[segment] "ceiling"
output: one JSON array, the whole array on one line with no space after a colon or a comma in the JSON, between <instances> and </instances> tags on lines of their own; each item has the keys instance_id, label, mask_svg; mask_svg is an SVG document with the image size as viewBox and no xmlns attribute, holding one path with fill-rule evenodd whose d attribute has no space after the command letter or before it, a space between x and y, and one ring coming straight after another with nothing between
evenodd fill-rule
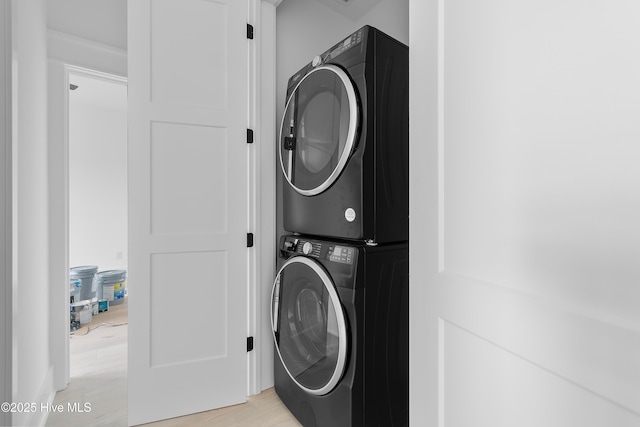
<instances>
[{"instance_id":1,"label":"ceiling","mask_svg":"<svg viewBox=\"0 0 640 427\"><path fill-rule=\"evenodd\" d=\"M352 20L356 21L363 17L368 12L380 3L383 0L314 0L325 5Z\"/></svg>"},{"instance_id":2,"label":"ceiling","mask_svg":"<svg viewBox=\"0 0 640 427\"><path fill-rule=\"evenodd\" d=\"M107 81L98 77L91 77L70 73L69 78L70 84L77 85L77 89L70 91L70 101L82 105L86 105L119 111L127 112L127 86L123 84Z\"/></svg>"}]
</instances>

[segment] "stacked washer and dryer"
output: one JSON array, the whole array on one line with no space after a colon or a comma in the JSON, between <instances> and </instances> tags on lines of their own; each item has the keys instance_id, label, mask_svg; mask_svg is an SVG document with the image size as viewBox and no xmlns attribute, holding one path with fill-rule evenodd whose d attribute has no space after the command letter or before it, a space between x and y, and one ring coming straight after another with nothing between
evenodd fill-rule
<instances>
[{"instance_id":1,"label":"stacked washer and dryer","mask_svg":"<svg viewBox=\"0 0 640 427\"><path fill-rule=\"evenodd\" d=\"M289 79L287 101L280 131L279 146L283 185L282 223L289 234L280 237L277 263L278 273L273 286L271 302L271 319L275 345L275 389L282 401L304 426L408 426L408 47L371 26L365 26L320 55Z\"/></svg>"}]
</instances>

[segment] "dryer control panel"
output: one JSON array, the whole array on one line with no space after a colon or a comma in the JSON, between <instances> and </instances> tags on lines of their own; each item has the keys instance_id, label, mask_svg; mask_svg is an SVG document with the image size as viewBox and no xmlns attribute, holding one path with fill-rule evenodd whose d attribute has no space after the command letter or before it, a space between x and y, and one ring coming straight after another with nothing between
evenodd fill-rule
<instances>
[{"instance_id":1,"label":"dryer control panel","mask_svg":"<svg viewBox=\"0 0 640 427\"><path fill-rule=\"evenodd\" d=\"M289 79L287 87L287 99L295 87L300 79L313 69L327 63L337 64L345 69L360 63L365 62L366 48L368 35L371 31L369 26L364 26L347 37L324 52L314 57L312 61L306 65Z\"/></svg>"},{"instance_id":2,"label":"dryer control panel","mask_svg":"<svg viewBox=\"0 0 640 427\"><path fill-rule=\"evenodd\" d=\"M363 32L366 30L361 28L361 29L357 31L333 47L322 55L323 59L323 62L329 61L330 59L334 58L353 47L362 42L363 38Z\"/></svg>"}]
</instances>

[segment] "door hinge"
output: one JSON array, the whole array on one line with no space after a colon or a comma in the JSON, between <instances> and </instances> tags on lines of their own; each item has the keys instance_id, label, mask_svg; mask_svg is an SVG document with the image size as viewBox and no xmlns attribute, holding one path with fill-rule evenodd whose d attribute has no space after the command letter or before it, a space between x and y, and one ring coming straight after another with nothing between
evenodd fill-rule
<instances>
[{"instance_id":1,"label":"door hinge","mask_svg":"<svg viewBox=\"0 0 640 427\"><path fill-rule=\"evenodd\" d=\"M247 340L247 352L249 352L253 350L254 348L254 337L248 337Z\"/></svg>"},{"instance_id":2,"label":"door hinge","mask_svg":"<svg viewBox=\"0 0 640 427\"><path fill-rule=\"evenodd\" d=\"M250 39L254 39L254 29L252 25L248 24L247 25L247 38Z\"/></svg>"},{"instance_id":3,"label":"door hinge","mask_svg":"<svg viewBox=\"0 0 640 427\"><path fill-rule=\"evenodd\" d=\"M254 244L254 237L253 233L247 233L247 247L252 248Z\"/></svg>"},{"instance_id":4,"label":"door hinge","mask_svg":"<svg viewBox=\"0 0 640 427\"><path fill-rule=\"evenodd\" d=\"M252 143L254 142L254 131L251 129L247 129L247 143L251 144Z\"/></svg>"}]
</instances>

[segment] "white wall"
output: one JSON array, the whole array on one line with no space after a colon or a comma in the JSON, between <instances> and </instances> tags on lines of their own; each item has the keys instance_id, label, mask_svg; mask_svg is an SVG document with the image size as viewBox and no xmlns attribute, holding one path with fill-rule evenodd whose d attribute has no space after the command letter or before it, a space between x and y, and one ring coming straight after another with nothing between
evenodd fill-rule
<instances>
[{"instance_id":1,"label":"white wall","mask_svg":"<svg viewBox=\"0 0 640 427\"><path fill-rule=\"evenodd\" d=\"M421 363L425 358L428 362L431 343L424 337L430 332L429 314L434 304L429 301L428 283L426 279L428 267L419 265L428 262L435 263L439 260L427 259L427 249L421 248L420 241L432 241L438 237L430 233L426 227L418 227L417 223L422 219L431 220L438 217L437 206L424 200L424 196L420 191L430 179L424 171L419 158L432 159L427 163L433 166L438 151L432 146L420 142L426 140L437 140L438 136L438 71L437 67L438 43L438 28L432 23L437 22L438 10L435 1L410 0L410 143L410 264L410 352L410 386L409 395L410 421L411 425L438 425L438 411L438 392L435 387L424 386L432 379L429 368ZM416 164L420 164L419 168L413 169ZM421 25L424 19L427 25ZM422 309L415 308L422 304Z\"/></svg>"},{"instance_id":2,"label":"white wall","mask_svg":"<svg viewBox=\"0 0 640 427\"><path fill-rule=\"evenodd\" d=\"M49 282L48 267L49 263L48 232L47 97L46 6L45 0L13 1L13 39L15 72L13 85L14 93L14 171L14 262L13 375L14 385L13 402L42 402L53 397L52 370L49 348ZM15 413L13 423L19 425L31 425L40 423L46 414Z\"/></svg>"},{"instance_id":3,"label":"white wall","mask_svg":"<svg viewBox=\"0 0 640 427\"><path fill-rule=\"evenodd\" d=\"M0 163L2 170L0 177L0 243L0 302L0 353L0 403L10 401L12 388L11 371L12 312L11 271L12 256L11 223L11 172L11 72L11 15L10 0L1 0L0 6L0 59ZM0 425L10 425L10 413L0 412Z\"/></svg>"},{"instance_id":4,"label":"white wall","mask_svg":"<svg viewBox=\"0 0 640 427\"><path fill-rule=\"evenodd\" d=\"M83 39L114 47L123 50L127 50L127 22L126 18L127 0L48 0L48 29L61 32Z\"/></svg>"},{"instance_id":5,"label":"white wall","mask_svg":"<svg viewBox=\"0 0 640 427\"><path fill-rule=\"evenodd\" d=\"M115 83L110 83L86 77L72 77L70 81L78 83L79 87L74 91L70 91L69 114L69 217L70 221L69 250L69 266L97 265L99 270L126 269L127 245L127 206L126 159L127 135L126 86ZM119 105L107 105L100 97L105 89L118 96L121 100ZM104 86L104 90L94 90L96 85ZM78 98L86 94L89 98ZM93 95L94 104L90 104ZM94 92L87 95L87 91Z\"/></svg>"}]
</instances>

